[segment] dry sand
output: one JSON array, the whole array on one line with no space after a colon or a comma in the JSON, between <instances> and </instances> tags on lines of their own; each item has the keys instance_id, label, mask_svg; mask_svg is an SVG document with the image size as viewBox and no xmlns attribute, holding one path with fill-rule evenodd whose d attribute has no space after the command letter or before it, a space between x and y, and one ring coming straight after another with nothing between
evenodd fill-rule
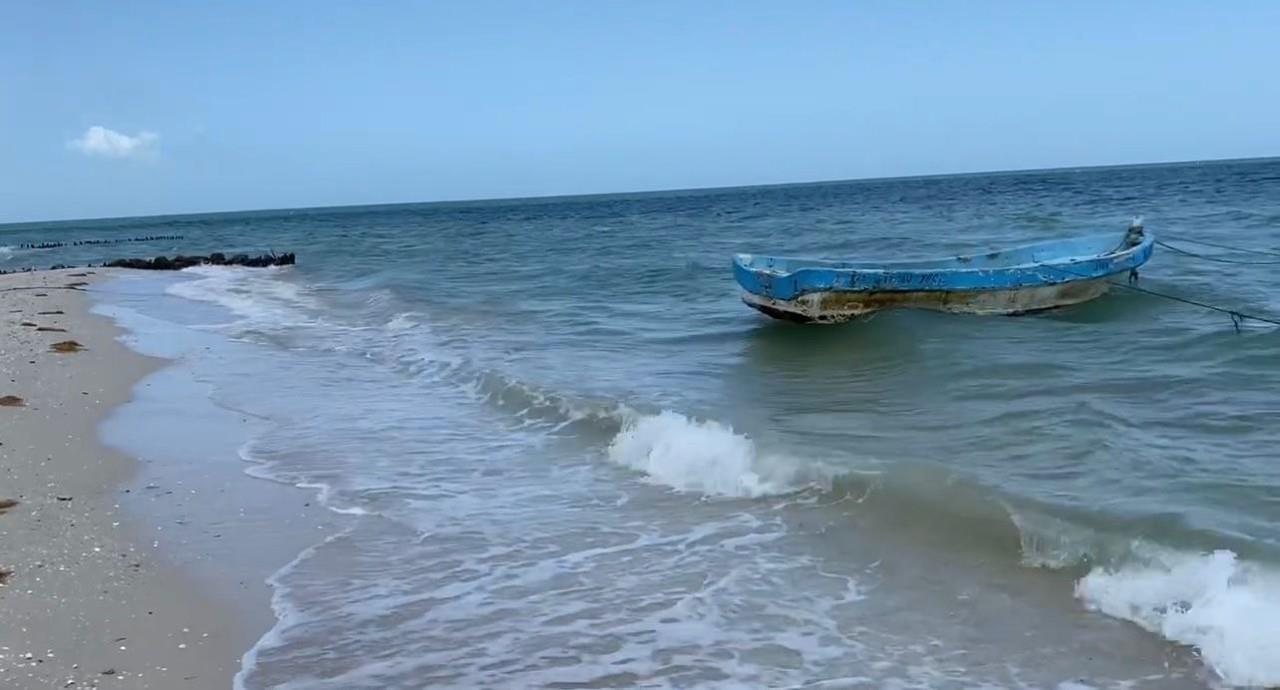
<instances>
[{"instance_id":1,"label":"dry sand","mask_svg":"<svg viewBox=\"0 0 1280 690\"><path fill-rule=\"evenodd\" d=\"M121 483L135 471L135 461L98 443L97 426L111 408L129 399L133 385L164 362L135 354L115 339L120 333L109 320L88 313L89 299L75 284L104 278L110 272L99 269L90 274L72 269L0 276L0 515L0 647L0 688L227 688L253 638L231 610L215 601L191 576L167 564L137 527L130 527L120 513Z\"/></svg>"}]
</instances>

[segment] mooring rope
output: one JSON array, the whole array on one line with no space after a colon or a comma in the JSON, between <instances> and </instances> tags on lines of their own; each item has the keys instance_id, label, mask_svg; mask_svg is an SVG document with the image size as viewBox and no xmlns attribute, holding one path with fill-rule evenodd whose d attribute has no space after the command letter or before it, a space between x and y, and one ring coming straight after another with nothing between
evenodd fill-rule
<instances>
[{"instance_id":1,"label":"mooring rope","mask_svg":"<svg viewBox=\"0 0 1280 690\"><path fill-rule=\"evenodd\" d=\"M1235 330L1239 334L1241 323L1247 319L1280 326L1280 320L1197 301L1140 287L1131 283L1123 283L1115 281L1108 281L1110 284L1144 294L1167 299L1207 309L1226 314L1231 317Z\"/></svg>"},{"instance_id":2,"label":"mooring rope","mask_svg":"<svg viewBox=\"0 0 1280 690\"><path fill-rule=\"evenodd\" d=\"M1280 252L1258 249L1239 247L1213 242L1202 240L1183 237L1174 237L1171 239L1182 243L1197 244L1240 253L1266 255L1280 257Z\"/></svg>"},{"instance_id":3,"label":"mooring rope","mask_svg":"<svg viewBox=\"0 0 1280 690\"><path fill-rule=\"evenodd\" d=\"M1272 260L1254 261L1229 259L1201 254L1176 247L1160 240L1154 240L1155 244L1177 253L1204 260L1221 263L1244 265L1273 265L1280 264L1280 260ZM1260 250L1254 250L1234 249L1234 251L1280 256L1280 254L1276 254ZM1223 248L1228 248L1224 245L1209 245L1212 246L1220 246Z\"/></svg>"},{"instance_id":4,"label":"mooring rope","mask_svg":"<svg viewBox=\"0 0 1280 690\"><path fill-rule=\"evenodd\" d=\"M1137 269L1130 269L1128 282L1121 282L1113 280L1107 280L1108 284L1136 292L1210 310L1228 315L1231 319L1236 332L1241 333L1241 324L1246 320L1252 320L1273 325L1280 326L1280 319L1254 314L1157 291L1137 286L1138 274ZM1051 269L1079 277L1088 279L1095 277L1054 266L1045 266Z\"/></svg>"}]
</instances>

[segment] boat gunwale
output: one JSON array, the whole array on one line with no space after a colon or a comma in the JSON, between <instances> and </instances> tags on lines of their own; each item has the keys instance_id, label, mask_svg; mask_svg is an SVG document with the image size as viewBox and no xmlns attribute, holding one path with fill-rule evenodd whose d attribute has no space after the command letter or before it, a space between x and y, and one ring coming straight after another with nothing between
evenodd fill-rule
<instances>
[{"instance_id":1,"label":"boat gunwale","mask_svg":"<svg viewBox=\"0 0 1280 690\"><path fill-rule=\"evenodd\" d=\"M749 272L768 275L777 278L786 278L802 271L819 270L847 273L869 274L895 272L913 272L920 273L943 272L959 274L1024 269L1047 266L1070 265L1109 259L1124 258L1140 250L1146 245L1154 244L1154 236L1145 232L1142 241L1126 248L1118 242L1113 249L1101 253L1066 255L1060 258L1011 264L969 266L963 265L993 253L1014 253L1066 243L1073 240L1048 240L1012 246L995 252L956 255L924 259L885 261L878 264L880 268L847 266L839 266L843 262L792 256L739 253L734 256L734 264ZM750 260L758 258L791 264L809 262L815 264L787 271L753 265L743 261L744 257ZM1102 233L1075 238L1076 241L1098 240L1115 236ZM1081 276L1080 280L1095 276Z\"/></svg>"}]
</instances>

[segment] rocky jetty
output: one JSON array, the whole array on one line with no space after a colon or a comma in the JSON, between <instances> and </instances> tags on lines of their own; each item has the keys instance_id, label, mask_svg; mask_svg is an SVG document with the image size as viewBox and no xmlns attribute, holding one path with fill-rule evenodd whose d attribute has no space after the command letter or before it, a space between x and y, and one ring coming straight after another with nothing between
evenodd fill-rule
<instances>
[{"instance_id":1,"label":"rocky jetty","mask_svg":"<svg viewBox=\"0 0 1280 690\"><path fill-rule=\"evenodd\" d=\"M286 266L296 264L296 257L294 253L272 253L255 256L244 254L235 254L230 256L216 252L208 255L178 255L173 257L159 256L152 258L120 258L103 263L84 266L61 264L50 266L49 270L102 267L123 268L145 270L180 270L194 266L207 265L257 267ZM0 270L0 275L12 273L21 273L42 270L34 267L26 267L9 270Z\"/></svg>"},{"instance_id":2,"label":"rocky jetty","mask_svg":"<svg viewBox=\"0 0 1280 690\"><path fill-rule=\"evenodd\" d=\"M57 241L34 243L22 243L15 246L19 249L49 249L65 247L108 245L135 242L147 242L179 240L183 239L183 235L159 235L141 237L92 239L65 241Z\"/></svg>"},{"instance_id":3,"label":"rocky jetty","mask_svg":"<svg viewBox=\"0 0 1280 690\"><path fill-rule=\"evenodd\" d=\"M205 256L193 256L179 255L172 258L161 256L150 259L117 259L103 264L104 267L123 268L146 270L178 270L201 265L219 265L257 267L282 266L295 264L296 258L293 252L278 254L273 253L254 257L246 254L237 254L229 257L222 253L215 253Z\"/></svg>"}]
</instances>

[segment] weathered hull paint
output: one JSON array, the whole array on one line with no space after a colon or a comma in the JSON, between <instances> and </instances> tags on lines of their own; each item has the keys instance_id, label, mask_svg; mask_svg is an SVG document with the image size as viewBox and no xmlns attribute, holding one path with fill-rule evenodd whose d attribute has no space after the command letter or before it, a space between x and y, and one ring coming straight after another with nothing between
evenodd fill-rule
<instances>
[{"instance_id":1,"label":"weathered hull paint","mask_svg":"<svg viewBox=\"0 0 1280 690\"><path fill-rule=\"evenodd\" d=\"M899 291L865 292L829 291L806 294L791 300L778 300L743 292L742 299L747 305L773 318L802 323L840 323L884 309L905 308L983 315L1017 315L1077 304L1097 298L1107 292L1111 282L1104 278L1027 288L960 291Z\"/></svg>"}]
</instances>

